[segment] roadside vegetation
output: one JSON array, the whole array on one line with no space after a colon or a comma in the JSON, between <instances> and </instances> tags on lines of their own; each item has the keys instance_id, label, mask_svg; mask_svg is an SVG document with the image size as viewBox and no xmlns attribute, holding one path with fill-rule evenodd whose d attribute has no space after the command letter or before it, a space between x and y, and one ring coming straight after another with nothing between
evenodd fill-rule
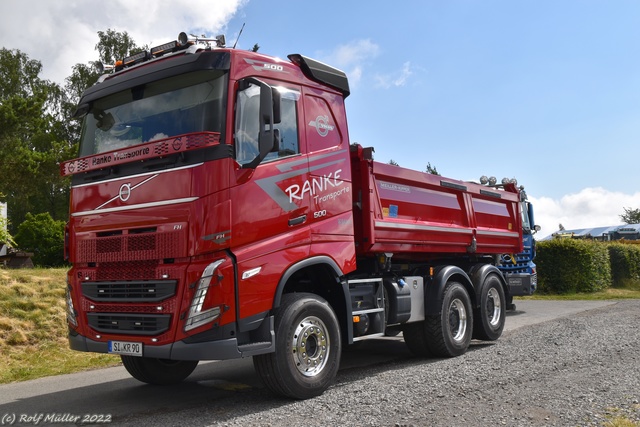
<instances>
[{"instance_id":1,"label":"roadside vegetation","mask_svg":"<svg viewBox=\"0 0 640 427\"><path fill-rule=\"evenodd\" d=\"M620 287L612 288L614 287L607 288L600 291L588 293L584 292L574 292L563 294L557 294L537 292L530 296L522 297L517 297L514 299L529 300L591 300L589 301L602 300L635 299L640 299L640 283L630 283Z\"/></svg>"},{"instance_id":2,"label":"roadside vegetation","mask_svg":"<svg viewBox=\"0 0 640 427\"><path fill-rule=\"evenodd\" d=\"M0 352L2 359L0 366L0 383L7 383L116 365L120 363L120 359L114 356L91 353L76 352L68 349L65 298L66 268L11 270L0 268Z\"/></svg>"},{"instance_id":3,"label":"roadside vegetation","mask_svg":"<svg viewBox=\"0 0 640 427\"><path fill-rule=\"evenodd\" d=\"M640 244L617 242L603 242L591 240L571 239L555 239L547 241L538 242L536 260L538 275L538 289L535 295L554 295L553 299L561 298L566 299L604 299L637 298L640 293Z\"/></svg>"}]
</instances>

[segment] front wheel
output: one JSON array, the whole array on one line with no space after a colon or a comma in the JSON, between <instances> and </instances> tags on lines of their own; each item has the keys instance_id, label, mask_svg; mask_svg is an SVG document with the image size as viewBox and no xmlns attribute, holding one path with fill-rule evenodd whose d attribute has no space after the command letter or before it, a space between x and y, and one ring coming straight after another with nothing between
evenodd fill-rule
<instances>
[{"instance_id":1,"label":"front wheel","mask_svg":"<svg viewBox=\"0 0 640 427\"><path fill-rule=\"evenodd\" d=\"M131 376L140 381L145 383L159 385L167 385L176 384L184 380L193 372L199 361L178 361L165 359L149 358L122 355L121 358L124 366Z\"/></svg>"},{"instance_id":2,"label":"front wheel","mask_svg":"<svg viewBox=\"0 0 640 427\"><path fill-rule=\"evenodd\" d=\"M275 324L276 344L274 353L254 356L254 367L266 386L274 393L297 399L306 399L320 395L331 385L337 373L341 355L341 338L337 318L326 300L316 295L304 293L283 294L281 305L277 310L275 316Z\"/></svg>"}]
</instances>

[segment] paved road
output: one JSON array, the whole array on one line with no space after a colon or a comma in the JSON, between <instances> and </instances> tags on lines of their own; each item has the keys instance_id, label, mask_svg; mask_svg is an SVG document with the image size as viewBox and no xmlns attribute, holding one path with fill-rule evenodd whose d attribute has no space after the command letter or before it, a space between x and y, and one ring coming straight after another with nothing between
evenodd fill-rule
<instances>
[{"instance_id":1,"label":"paved road","mask_svg":"<svg viewBox=\"0 0 640 427\"><path fill-rule=\"evenodd\" d=\"M171 414L208 405L213 401L228 401L231 406L238 391L253 393L266 393L254 371L251 359L201 363L196 370L184 383L170 388L145 385L131 378L123 367L118 367L28 381L0 386L0 425L14 421L14 425L65 425L79 417L95 414L97 419L110 420L115 424L131 422L141 423L147 414L165 414L171 420ZM516 329L616 303L604 301L517 301L517 311L508 313L505 329L506 334ZM400 360L411 357L400 337L365 341L345 351L341 365L341 371Z\"/></svg>"}]
</instances>

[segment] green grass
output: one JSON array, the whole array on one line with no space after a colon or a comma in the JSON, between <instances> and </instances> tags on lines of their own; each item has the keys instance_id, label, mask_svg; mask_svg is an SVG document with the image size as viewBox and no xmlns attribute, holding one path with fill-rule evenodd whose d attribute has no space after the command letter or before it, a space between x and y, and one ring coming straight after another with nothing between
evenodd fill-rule
<instances>
[{"instance_id":1,"label":"green grass","mask_svg":"<svg viewBox=\"0 0 640 427\"><path fill-rule=\"evenodd\" d=\"M0 366L0 383L7 383L116 365L120 362L119 358L109 355L71 351L68 346L65 307L65 297L66 269L42 269L16 270L0 269L0 352L2 359Z\"/></svg>"},{"instance_id":2,"label":"green grass","mask_svg":"<svg viewBox=\"0 0 640 427\"><path fill-rule=\"evenodd\" d=\"M640 423L637 422L625 417L617 417L608 421L603 424L604 427L640 427Z\"/></svg>"},{"instance_id":3,"label":"green grass","mask_svg":"<svg viewBox=\"0 0 640 427\"><path fill-rule=\"evenodd\" d=\"M517 297L516 299L552 300L589 300L593 301L598 300L636 299L640 299L640 283L636 282L630 282L623 288L607 288L601 291L590 293L574 293L558 295L559 294L544 294L536 292L534 295L525 297Z\"/></svg>"}]
</instances>

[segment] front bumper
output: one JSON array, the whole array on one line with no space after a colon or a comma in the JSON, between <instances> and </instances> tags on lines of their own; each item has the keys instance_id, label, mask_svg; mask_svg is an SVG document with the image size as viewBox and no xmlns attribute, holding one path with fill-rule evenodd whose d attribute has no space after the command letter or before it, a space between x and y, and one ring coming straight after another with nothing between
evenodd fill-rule
<instances>
[{"instance_id":1,"label":"front bumper","mask_svg":"<svg viewBox=\"0 0 640 427\"><path fill-rule=\"evenodd\" d=\"M209 341L192 342L180 341L165 345L156 346L145 345L143 349L143 357L176 360L222 360L242 358L275 351L274 316L269 316L265 321L265 325L269 330L270 340L242 345L239 344L237 338L228 338ZM71 331L68 336L70 348L77 351L103 353L108 353L108 342L96 341Z\"/></svg>"},{"instance_id":2,"label":"front bumper","mask_svg":"<svg viewBox=\"0 0 640 427\"><path fill-rule=\"evenodd\" d=\"M533 274L510 274L506 275L507 282L509 290L511 296L525 296L532 295L535 291L537 287L537 274L535 273Z\"/></svg>"},{"instance_id":3,"label":"front bumper","mask_svg":"<svg viewBox=\"0 0 640 427\"><path fill-rule=\"evenodd\" d=\"M231 338L217 341L194 343L186 343L182 341L161 346L145 346L143 352L144 357L177 360L224 360L245 357L238 347L237 338ZM108 346L107 342L103 342L95 341L80 335L69 335L69 340L70 348L78 351L102 353L108 353Z\"/></svg>"}]
</instances>

